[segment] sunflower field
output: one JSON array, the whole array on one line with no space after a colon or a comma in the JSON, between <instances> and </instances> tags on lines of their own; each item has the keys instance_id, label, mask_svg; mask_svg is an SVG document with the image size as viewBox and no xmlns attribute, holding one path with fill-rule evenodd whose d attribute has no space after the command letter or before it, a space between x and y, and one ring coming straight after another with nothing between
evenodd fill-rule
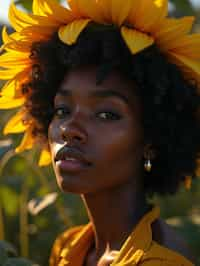
<instances>
[{"instance_id":1,"label":"sunflower field","mask_svg":"<svg viewBox=\"0 0 200 266\"><path fill-rule=\"evenodd\" d=\"M48 259L52 245L57 235L73 225L84 224L88 221L87 214L79 197L71 194L65 194L60 192L57 186L52 166L44 167L38 167L38 162L39 150L25 151L19 154L15 154L14 149L19 145L22 135L3 135L3 129L6 122L17 110L0 110L0 266L48 266ZM157 196L150 200L160 205L162 218L169 224L175 228L187 241L193 253L197 258L200 266L200 180L196 179L192 184L190 189L181 188L179 192L174 196L167 196L161 199ZM192 5L192 1L186 0L174 0L170 2L170 12L177 17L185 15L195 15L197 18L193 31L200 32L200 4L198 8ZM18 0L14 2L21 8L31 10L32 0ZM1 87L4 81L0 81ZM1 31L3 26L2 22Z\"/></svg>"}]
</instances>

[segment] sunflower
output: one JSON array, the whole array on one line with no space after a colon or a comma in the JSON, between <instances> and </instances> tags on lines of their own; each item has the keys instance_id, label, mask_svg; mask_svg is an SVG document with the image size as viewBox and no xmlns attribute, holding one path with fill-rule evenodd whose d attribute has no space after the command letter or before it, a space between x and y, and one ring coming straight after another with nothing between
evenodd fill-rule
<instances>
[{"instance_id":1,"label":"sunflower","mask_svg":"<svg viewBox=\"0 0 200 266\"><path fill-rule=\"evenodd\" d=\"M14 151L21 152L32 148L37 142L32 133L33 127L33 121L27 118L26 110L24 106L27 100L22 91L22 86L29 78L29 74L32 67L32 62L30 58L30 51L33 42L40 41L48 41L56 31L60 40L67 45L75 44L82 31L91 23L107 26L111 25L118 28L127 46L132 54L136 54L154 44L159 48L162 53L166 55L170 62L175 63L181 70L187 80L195 80L200 89L200 34L190 34L194 21L194 17L172 18L168 18L168 0L128 0L124 1L118 0L68 0L67 7L62 6L54 0L33 0L32 13L26 13L17 9L14 3L11 4L9 10L9 19L14 31L10 36L4 26L2 33L3 43L1 49L2 53L0 57L0 79L7 81L2 89L0 93L0 109L7 109L20 107L20 110L9 120L4 129L4 134L13 133L25 133L21 143ZM42 147L39 163L40 166L48 165L52 161L48 147Z\"/></svg>"}]
</instances>

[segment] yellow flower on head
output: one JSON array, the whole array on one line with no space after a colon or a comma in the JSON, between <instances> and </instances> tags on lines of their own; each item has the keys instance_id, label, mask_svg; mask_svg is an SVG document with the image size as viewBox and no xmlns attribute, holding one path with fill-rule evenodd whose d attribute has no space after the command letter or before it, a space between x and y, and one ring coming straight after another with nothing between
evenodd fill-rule
<instances>
[{"instance_id":1,"label":"yellow flower on head","mask_svg":"<svg viewBox=\"0 0 200 266\"><path fill-rule=\"evenodd\" d=\"M163 21L167 15L168 11L168 0L143 0L141 1L137 1L138 3L134 6L133 7L131 12L129 16L129 21L131 25L140 31L150 33L156 30L159 25L159 24L163 22Z\"/></svg>"},{"instance_id":2,"label":"yellow flower on head","mask_svg":"<svg viewBox=\"0 0 200 266\"><path fill-rule=\"evenodd\" d=\"M33 125L29 126L25 132L24 136L20 144L15 150L16 153L20 153L26 150L32 149L34 144L35 144L35 140L32 134L33 126L31 126Z\"/></svg>"},{"instance_id":3,"label":"yellow flower on head","mask_svg":"<svg viewBox=\"0 0 200 266\"><path fill-rule=\"evenodd\" d=\"M0 105L1 109L8 109L15 108L21 106L25 103L26 99L24 97L16 98L6 97L2 96L1 98L0 96Z\"/></svg>"},{"instance_id":4,"label":"yellow flower on head","mask_svg":"<svg viewBox=\"0 0 200 266\"><path fill-rule=\"evenodd\" d=\"M14 133L25 132L22 142L16 150L16 152L20 152L26 149L31 149L36 141L32 133L33 126L30 122L25 126L22 122L25 110L23 106L27 101L26 94L22 93L23 84L27 82L30 77L33 62L30 58L31 47L34 42L43 41L48 41L54 33L58 34L60 40L67 45L71 45L76 43L82 31L91 23L118 28L127 46L132 54L136 54L153 45L157 46L161 52L165 54L169 61L177 65L182 71L186 79L195 79L200 86L200 34L190 34L194 21L194 17L172 18L168 18L168 0L128 0L124 1L120 0L67 0L68 6L67 8L61 5L55 0L33 0L32 10L32 14L23 12L17 9L14 3L10 4L9 15L9 19L11 24L14 29L14 33L8 34L4 26L2 33L3 43L0 52L4 51L0 56L0 79L7 80L0 93L0 108L5 109L20 107L22 108L15 116L11 118L4 129L4 133ZM51 156L46 146L42 149L39 164L40 166L49 164Z\"/></svg>"},{"instance_id":5,"label":"yellow flower on head","mask_svg":"<svg viewBox=\"0 0 200 266\"><path fill-rule=\"evenodd\" d=\"M23 123L23 119L25 114L25 111L22 107L19 112L8 121L5 127L3 132L5 135L11 133L21 133L27 130L28 128L28 126Z\"/></svg>"},{"instance_id":6,"label":"yellow flower on head","mask_svg":"<svg viewBox=\"0 0 200 266\"><path fill-rule=\"evenodd\" d=\"M121 33L124 38L127 45L133 54L135 54L139 52L152 45L154 42L153 38L147 35L136 30L133 30L126 27L122 27Z\"/></svg>"},{"instance_id":7,"label":"yellow flower on head","mask_svg":"<svg viewBox=\"0 0 200 266\"><path fill-rule=\"evenodd\" d=\"M60 39L63 42L69 45L76 43L78 37L82 31L88 24L91 21L88 19L78 19L80 20L75 20L75 21L70 23L66 26L60 27L58 33L58 35Z\"/></svg>"},{"instance_id":8,"label":"yellow flower on head","mask_svg":"<svg viewBox=\"0 0 200 266\"><path fill-rule=\"evenodd\" d=\"M51 156L48 149L43 149L41 153L41 155L39 161L39 166L43 166L47 165L51 163Z\"/></svg>"},{"instance_id":9,"label":"yellow flower on head","mask_svg":"<svg viewBox=\"0 0 200 266\"><path fill-rule=\"evenodd\" d=\"M47 19L53 23L51 24L56 24L61 25L59 24L69 22L76 18L72 13L71 11L61 6L54 0L43 1L39 0L34 0L32 6L33 14L39 16L43 16L49 18Z\"/></svg>"}]
</instances>

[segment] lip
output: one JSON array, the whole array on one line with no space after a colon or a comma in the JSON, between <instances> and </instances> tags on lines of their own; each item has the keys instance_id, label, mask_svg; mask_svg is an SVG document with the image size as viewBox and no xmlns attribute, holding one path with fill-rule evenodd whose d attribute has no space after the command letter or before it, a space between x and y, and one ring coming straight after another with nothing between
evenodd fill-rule
<instances>
[{"instance_id":1,"label":"lip","mask_svg":"<svg viewBox=\"0 0 200 266\"><path fill-rule=\"evenodd\" d=\"M65 160L60 160L56 162L56 165L62 170L66 172L79 172L84 170L89 167L89 165L82 162L78 160L71 161Z\"/></svg>"},{"instance_id":2,"label":"lip","mask_svg":"<svg viewBox=\"0 0 200 266\"><path fill-rule=\"evenodd\" d=\"M56 153L55 160L56 165L64 171L75 172L81 171L91 166L91 163L80 150L74 147L70 146L64 146ZM73 161L71 160L67 160L69 159L73 159Z\"/></svg>"}]
</instances>

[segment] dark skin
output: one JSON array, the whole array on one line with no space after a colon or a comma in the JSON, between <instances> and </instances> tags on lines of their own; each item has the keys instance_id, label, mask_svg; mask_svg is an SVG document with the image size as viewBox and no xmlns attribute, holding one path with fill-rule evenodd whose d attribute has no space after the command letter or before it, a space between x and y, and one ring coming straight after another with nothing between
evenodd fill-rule
<instances>
[{"instance_id":1,"label":"dark skin","mask_svg":"<svg viewBox=\"0 0 200 266\"><path fill-rule=\"evenodd\" d=\"M141 110L138 97L134 93L134 84L122 77L117 72L113 71L106 80L99 85L96 85L96 66L87 66L72 71L66 75L55 98L54 105L56 109L54 117L49 127L48 137L53 160L53 165L58 185L63 191L75 193L81 195L94 229L95 243L88 253L85 262L85 266L106 266L110 264L113 259L116 250L119 250L128 236L144 214L150 209L146 201L142 181L142 168L144 150L145 148L143 136L143 129L141 121ZM55 155L58 149L67 144L73 145L82 151L87 159L91 162L90 167L78 173L71 173L60 169L59 165L54 162ZM156 221L152 227L154 240L170 248L172 242L174 246L174 233L171 241L168 228L162 221ZM177 241L173 249L181 252L180 242L182 241Z\"/></svg>"}]
</instances>

